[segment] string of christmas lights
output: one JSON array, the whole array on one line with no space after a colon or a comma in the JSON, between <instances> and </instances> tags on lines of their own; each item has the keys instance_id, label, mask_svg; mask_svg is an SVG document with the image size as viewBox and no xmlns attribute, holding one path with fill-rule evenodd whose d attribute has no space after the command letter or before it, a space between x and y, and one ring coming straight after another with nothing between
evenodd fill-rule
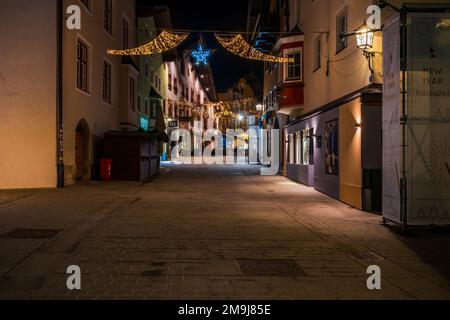
<instances>
[{"instance_id":1,"label":"string of christmas lights","mask_svg":"<svg viewBox=\"0 0 450 320\"><path fill-rule=\"evenodd\" d=\"M188 38L188 34L177 34L165 31L163 31L160 35L150 42L146 44L136 48L123 50L108 50L107 53L111 55L149 55L161 53L169 51L175 48Z\"/></svg>"},{"instance_id":2,"label":"string of christmas lights","mask_svg":"<svg viewBox=\"0 0 450 320\"><path fill-rule=\"evenodd\" d=\"M219 43L226 49L232 53L247 59L275 63L293 63L295 59L291 58L278 57L262 53L254 48L248 44L240 34L230 38L226 37L221 37L215 34L215 36Z\"/></svg>"}]
</instances>

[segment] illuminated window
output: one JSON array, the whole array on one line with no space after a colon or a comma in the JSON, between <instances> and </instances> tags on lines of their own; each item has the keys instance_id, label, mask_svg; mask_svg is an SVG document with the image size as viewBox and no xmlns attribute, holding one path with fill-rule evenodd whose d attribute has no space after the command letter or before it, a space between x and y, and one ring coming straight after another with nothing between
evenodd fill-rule
<instances>
[{"instance_id":1,"label":"illuminated window","mask_svg":"<svg viewBox=\"0 0 450 320\"><path fill-rule=\"evenodd\" d=\"M306 165L310 165L314 164L314 133L314 129L306 129L301 132L301 137L302 141L301 146L301 164Z\"/></svg>"},{"instance_id":2,"label":"illuminated window","mask_svg":"<svg viewBox=\"0 0 450 320\"><path fill-rule=\"evenodd\" d=\"M295 164L303 164L301 163L302 155L302 140L301 136L302 136L300 132L297 132L295 135L295 156Z\"/></svg>"},{"instance_id":3,"label":"illuminated window","mask_svg":"<svg viewBox=\"0 0 450 320\"><path fill-rule=\"evenodd\" d=\"M301 52L292 52L294 53L290 53L286 56L289 58L293 58L294 62L293 63L289 63L287 67L287 78L286 80L290 81L297 80L301 80L302 76L302 68L301 61L302 59Z\"/></svg>"},{"instance_id":4,"label":"illuminated window","mask_svg":"<svg viewBox=\"0 0 450 320\"><path fill-rule=\"evenodd\" d=\"M289 147L289 162L290 164L294 164L295 162L295 141L294 134L290 134L288 139Z\"/></svg>"}]
</instances>

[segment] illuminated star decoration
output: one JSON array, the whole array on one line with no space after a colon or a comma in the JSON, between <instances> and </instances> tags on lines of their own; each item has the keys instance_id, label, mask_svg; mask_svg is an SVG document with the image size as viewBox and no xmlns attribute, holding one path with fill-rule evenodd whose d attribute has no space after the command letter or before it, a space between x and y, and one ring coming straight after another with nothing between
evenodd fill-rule
<instances>
[{"instance_id":1,"label":"illuminated star decoration","mask_svg":"<svg viewBox=\"0 0 450 320\"><path fill-rule=\"evenodd\" d=\"M199 66L203 64L204 66L208 65L209 58L211 57L212 53L212 51L208 49L206 51L204 48L202 44L199 44L198 48L195 50L191 52L191 56L195 59L195 65Z\"/></svg>"}]
</instances>

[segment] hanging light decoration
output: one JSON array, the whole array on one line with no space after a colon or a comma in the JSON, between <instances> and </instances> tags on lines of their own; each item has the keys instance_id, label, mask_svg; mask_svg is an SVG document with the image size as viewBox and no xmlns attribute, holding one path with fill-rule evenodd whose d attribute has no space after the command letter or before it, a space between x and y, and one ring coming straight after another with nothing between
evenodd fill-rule
<instances>
[{"instance_id":1,"label":"hanging light decoration","mask_svg":"<svg viewBox=\"0 0 450 320\"><path fill-rule=\"evenodd\" d=\"M123 50L108 50L107 53L113 55L149 55L161 53L169 51L175 48L188 38L188 34L177 34L165 31L163 31L160 35L150 42L146 44L136 48Z\"/></svg>"},{"instance_id":2,"label":"hanging light decoration","mask_svg":"<svg viewBox=\"0 0 450 320\"><path fill-rule=\"evenodd\" d=\"M194 64L198 66L203 65L207 66L209 62L209 58L211 57L212 53L212 51L208 49L205 49L202 44L199 44L198 48L197 49L192 51L191 54L191 56L195 59L196 63Z\"/></svg>"},{"instance_id":3,"label":"hanging light decoration","mask_svg":"<svg viewBox=\"0 0 450 320\"><path fill-rule=\"evenodd\" d=\"M240 34L230 38L226 37L221 37L216 34L216 38L221 45L226 49L231 52L237 55L248 59L276 63L293 63L295 59L291 58L278 57L262 53L248 44Z\"/></svg>"}]
</instances>

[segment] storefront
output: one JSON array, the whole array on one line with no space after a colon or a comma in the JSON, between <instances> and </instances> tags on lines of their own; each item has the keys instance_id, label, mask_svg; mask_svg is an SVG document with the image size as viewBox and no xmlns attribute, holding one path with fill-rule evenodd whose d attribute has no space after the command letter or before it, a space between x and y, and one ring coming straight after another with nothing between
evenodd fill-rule
<instances>
[{"instance_id":1,"label":"storefront","mask_svg":"<svg viewBox=\"0 0 450 320\"><path fill-rule=\"evenodd\" d=\"M381 90L376 86L372 86L342 98L318 109L314 113L305 115L284 128L285 146L285 175L289 178L316 189L321 192L361 210L370 211L381 211L381 167L382 163L381 150L382 146L381 137Z\"/></svg>"}]
</instances>

